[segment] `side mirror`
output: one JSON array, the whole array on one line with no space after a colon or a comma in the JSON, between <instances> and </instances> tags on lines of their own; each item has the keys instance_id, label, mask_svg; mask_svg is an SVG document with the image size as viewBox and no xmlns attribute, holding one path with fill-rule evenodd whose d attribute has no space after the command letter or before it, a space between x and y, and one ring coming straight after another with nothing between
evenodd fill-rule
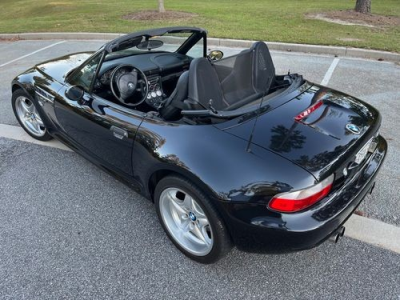
<instances>
[{"instance_id":1,"label":"side mirror","mask_svg":"<svg viewBox=\"0 0 400 300\"><path fill-rule=\"evenodd\" d=\"M74 101L79 101L83 98L84 94L84 91L82 87L78 86L71 86L71 87L67 89L66 94L67 98Z\"/></svg>"},{"instance_id":2,"label":"side mirror","mask_svg":"<svg viewBox=\"0 0 400 300\"><path fill-rule=\"evenodd\" d=\"M218 50L214 50L210 51L210 52L207 57L211 60L214 61L222 59L224 55L222 51Z\"/></svg>"}]
</instances>

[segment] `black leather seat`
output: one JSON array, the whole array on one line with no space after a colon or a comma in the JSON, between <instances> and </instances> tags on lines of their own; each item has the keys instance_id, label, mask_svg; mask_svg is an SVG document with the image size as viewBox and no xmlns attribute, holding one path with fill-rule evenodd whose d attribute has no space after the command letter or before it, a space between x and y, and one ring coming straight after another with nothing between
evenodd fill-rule
<instances>
[{"instance_id":1,"label":"black leather seat","mask_svg":"<svg viewBox=\"0 0 400 300\"><path fill-rule=\"evenodd\" d=\"M235 109L252 101L260 98L268 93L275 77L275 69L267 45L262 42L257 42L249 49L243 51L237 55L226 58L212 63L206 58L196 58L191 63L189 71L184 72L178 80L176 88L160 111L161 115L167 120L176 120L180 118L181 110L199 110L210 109L210 105L214 110L230 110Z\"/></svg>"},{"instance_id":2,"label":"black leather seat","mask_svg":"<svg viewBox=\"0 0 400 300\"><path fill-rule=\"evenodd\" d=\"M184 100L188 98L188 87L189 71L184 71L181 75L178 80L176 86L174 90L160 110L161 116L166 120L175 120L180 118L180 113L183 108L183 104Z\"/></svg>"}]
</instances>

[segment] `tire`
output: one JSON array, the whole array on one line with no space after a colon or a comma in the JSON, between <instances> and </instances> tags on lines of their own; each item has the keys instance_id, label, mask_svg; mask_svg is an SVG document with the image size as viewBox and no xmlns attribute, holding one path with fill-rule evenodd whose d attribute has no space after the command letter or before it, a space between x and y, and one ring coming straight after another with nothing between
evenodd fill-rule
<instances>
[{"instance_id":1,"label":"tire","mask_svg":"<svg viewBox=\"0 0 400 300\"><path fill-rule=\"evenodd\" d=\"M228 253L232 247L232 243L224 223L208 197L196 186L186 179L176 176L169 176L162 179L157 185L155 191L155 204L158 217L164 229L168 236L178 249L191 259L204 264L208 264L216 262Z\"/></svg>"},{"instance_id":2,"label":"tire","mask_svg":"<svg viewBox=\"0 0 400 300\"><path fill-rule=\"evenodd\" d=\"M52 139L52 136L48 132L44 124L40 115L37 103L33 100L31 96L21 89L18 89L13 93L12 98L12 105L13 111L18 121L21 126L29 135L35 139L42 141L48 141Z\"/></svg>"}]
</instances>

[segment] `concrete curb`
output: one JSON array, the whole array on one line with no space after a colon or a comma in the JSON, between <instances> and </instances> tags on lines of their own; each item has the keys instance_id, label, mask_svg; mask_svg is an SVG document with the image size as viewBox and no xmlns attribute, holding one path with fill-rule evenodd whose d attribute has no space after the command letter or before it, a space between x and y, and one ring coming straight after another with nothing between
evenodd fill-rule
<instances>
[{"instance_id":1,"label":"concrete curb","mask_svg":"<svg viewBox=\"0 0 400 300\"><path fill-rule=\"evenodd\" d=\"M329 46L302 44L271 42L266 41L270 50L293 52L300 52L318 54L331 55L345 57L353 57L371 59L389 61L400 62L400 54L396 53L381 51L356 48L349 47ZM208 40L210 45L214 46L235 47L249 48L255 41L227 39L209 38Z\"/></svg>"},{"instance_id":2,"label":"concrete curb","mask_svg":"<svg viewBox=\"0 0 400 300\"><path fill-rule=\"evenodd\" d=\"M379 247L387 249L400 254L400 227L385 223L381 221L360 216L353 214L350 218L345 224L346 229L345 236L365 242Z\"/></svg>"},{"instance_id":3,"label":"concrete curb","mask_svg":"<svg viewBox=\"0 0 400 300\"><path fill-rule=\"evenodd\" d=\"M27 134L20 126L16 126L4 124L0 124L0 130L1 134L0 135L1 137L26 142L43 146L55 148L67 151L73 152L73 150L55 139L48 141L45 142L34 139Z\"/></svg>"},{"instance_id":4,"label":"concrete curb","mask_svg":"<svg viewBox=\"0 0 400 300\"><path fill-rule=\"evenodd\" d=\"M391 52L364 49L348 47L326 46L303 44L272 42L267 42L270 49L278 51L299 52L318 54L331 55L345 57L353 57L371 59L398 62L400 62L400 54ZM13 39L22 40L46 40L51 39L74 40L111 40L125 34L119 33L87 33L81 32L75 33L65 32L61 33L53 32L51 33L30 33L8 34L0 34L0 39L13 40ZM208 38L209 46L236 47L248 48L256 41L230 39Z\"/></svg>"}]
</instances>

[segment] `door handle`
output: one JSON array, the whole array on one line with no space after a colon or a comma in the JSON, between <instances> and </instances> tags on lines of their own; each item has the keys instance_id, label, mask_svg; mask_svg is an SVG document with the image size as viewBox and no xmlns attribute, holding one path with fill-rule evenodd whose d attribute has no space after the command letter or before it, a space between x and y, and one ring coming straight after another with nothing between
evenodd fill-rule
<instances>
[{"instance_id":1,"label":"door handle","mask_svg":"<svg viewBox=\"0 0 400 300\"><path fill-rule=\"evenodd\" d=\"M111 126L110 130L113 132L114 137L115 137L122 140L125 136L126 139L128 136L128 132L125 130L121 128L115 126Z\"/></svg>"}]
</instances>

